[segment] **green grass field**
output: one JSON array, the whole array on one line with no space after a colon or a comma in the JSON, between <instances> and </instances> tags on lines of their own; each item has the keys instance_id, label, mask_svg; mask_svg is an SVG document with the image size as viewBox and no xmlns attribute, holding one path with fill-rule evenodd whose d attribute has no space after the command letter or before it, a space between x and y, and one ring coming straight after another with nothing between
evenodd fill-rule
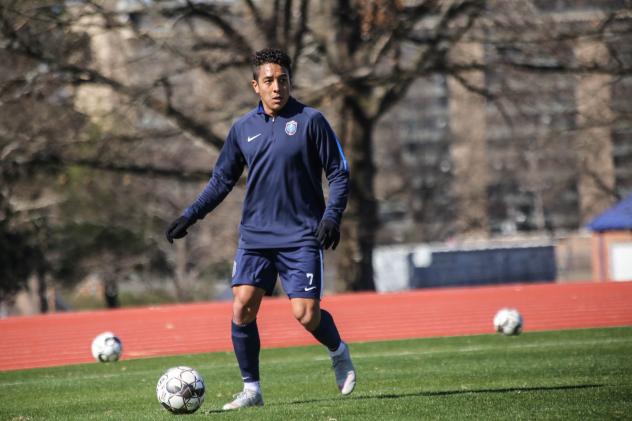
<instances>
[{"instance_id":1,"label":"green grass field","mask_svg":"<svg viewBox=\"0 0 632 421\"><path fill-rule=\"evenodd\" d=\"M327 356L318 346L262 350L262 372L265 407L223 413L219 408L241 388L239 373L232 352L122 361L108 364L99 363L0 373L0 420L158 420L179 417L227 420L247 419L270 420L339 420L504 419L632 419L632 327L619 328L525 333L516 337L493 335L439 338L351 344L351 348L358 375L358 386L351 396L344 398L337 393ZM205 404L193 415L173 415L165 411L156 400L155 387L157 380L165 369L177 365L191 365L204 376L207 388Z\"/></svg>"}]
</instances>

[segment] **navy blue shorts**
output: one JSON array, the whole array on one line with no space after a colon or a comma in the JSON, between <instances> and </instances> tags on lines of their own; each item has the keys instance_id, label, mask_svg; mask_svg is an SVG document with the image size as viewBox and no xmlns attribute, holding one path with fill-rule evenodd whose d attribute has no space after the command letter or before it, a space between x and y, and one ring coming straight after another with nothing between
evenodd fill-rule
<instances>
[{"instance_id":1,"label":"navy blue shorts","mask_svg":"<svg viewBox=\"0 0 632 421\"><path fill-rule=\"evenodd\" d=\"M268 295L272 293L278 276L280 276L283 289L289 298L310 298L321 299L323 291L323 253L321 248L313 246L301 246L301 247L277 249L237 249L233 269L231 286L251 285L265 290Z\"/></svg>"}]
</instances>

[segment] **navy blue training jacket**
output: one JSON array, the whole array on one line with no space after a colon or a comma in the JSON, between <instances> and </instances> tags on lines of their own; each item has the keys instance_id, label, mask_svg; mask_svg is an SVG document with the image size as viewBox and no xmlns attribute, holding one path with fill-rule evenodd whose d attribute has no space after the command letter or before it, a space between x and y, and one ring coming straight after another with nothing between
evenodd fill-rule
<instances>
[{"instance_id":1,"label":"navy blue training jacket","mask_svg":"<svg viewBox=\"0 0 632 421\"><path fill-rule=\"evenodd\" d=\"M239 248L283 248L319 244L315 237L315 232L321 219L330 219L339 225L347 202L349 173L346 158L335 134L323 115L316 109L309 107L290 97L286 105L275 118L266 115L261 104L238 120L231 128L217 161L211 179L198 197L184 212L184 216L194 221L202 218L216 207L226 197L242 174L245 165L249 168L240 229ZM322 186L322 174L323 168L329 183L329 199L326 207Z\"/></svg>"}]
</instances>

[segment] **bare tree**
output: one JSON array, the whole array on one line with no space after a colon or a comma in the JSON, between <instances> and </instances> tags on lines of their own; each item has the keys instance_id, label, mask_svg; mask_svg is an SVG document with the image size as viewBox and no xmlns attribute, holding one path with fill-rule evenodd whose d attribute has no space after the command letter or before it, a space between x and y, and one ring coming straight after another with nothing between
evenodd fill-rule
<instances>
[{"instance_id":1,"label":"bare tree","mask_svg":"<svg viewBox=\"0 0 632 421\"><path fill-rule=\"evenodd\" d=\"M73 90L75 109L100 128L90 147L67 148L54 156L58 162L126 173L160 175L181 179L205 179L204 161L216 154L233 117L251 107L253 98L246 93L251 51L267 46L284 47L293 58L295 92L303 101L326 109L348 154L352 179L349 205L344 220L338 271L339 290L373 289L372 254L378 220L375 192L374 132L380 119L406 96L415 80L434 75L447 76L453 84L478 95L495 106L502 121L516 120L511 88L501 76L509 71L519 75L605 75L628 78L631 67L615 48L606 48L606 59L579 61L560 53L560 45L567 47L583 39L600 39L610 46L612 39L625 39L626 17L617 9L599 19L597 24L567 26L550 19L541 19L538 1L430 0L419 1L375 0L329 0L320 2L281 0L270 2L207 2L75 1L61 6L44 0L27 2L5 1L0 9L4 53L39 64L40 77L63 82ZM88 53L63 54L50 46L51 31L89 41ZM182 140L207 153L203 157L157 150L171 141L183 144ZM3 85L4 93L33 82L19 77ZM471 44L482 45L484 54L454 54ZM432 216L421 206L416 217L422 221ZM542 190L540 181L531 180L532 190ZM530 160L531 172L536 174L538 160ZM135 154L133 145L143 144Z\"/></svg>"},{"instance_id":2,"label":"bare tree","mask_svg":"<svg viewBox=\"0 0 632 421\"><path fill-rule=\"evenodd\" d=\"M632 121L630 113L622 98L632 85L630 54L629 15L621 2L588 3L529 1L488 1L472 28L451 48L443 70L421 77L423 83L413 90L415 98L406 98L402 103L425 111L417 113L425 128L412 141L403 129L388 136L401 142L401 158L382 171L400 178L400 182L387 184L382 179L380 196L389 199L395 196L399 203L409 203L402 218L411 223L400 224L390 238L408 241L441 241L452 236L485 236L495 233L522 231L546 232L575 230L632 188L632 179L625 169L632 160L626 146ZM409 126L405 108L398 107L380 123L389 127ZM438 90L438 105L430 104L419 92ZM429 115L448 126L432 127ZM453 207L441 207L447 198ZM381 241L390 241L384 232ZM450 173L440 178L443 169ZM435 153L446 148L449 152Z\"/></svg>"}]
</instances>

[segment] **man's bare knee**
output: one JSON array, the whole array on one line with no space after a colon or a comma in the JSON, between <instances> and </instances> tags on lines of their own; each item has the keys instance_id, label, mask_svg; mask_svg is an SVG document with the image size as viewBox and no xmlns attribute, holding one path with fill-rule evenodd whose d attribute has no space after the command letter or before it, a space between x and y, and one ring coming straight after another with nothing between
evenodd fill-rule
<instances>
[{"instance_id":1,"label":"man's bare knee","mask_svg":"<svg viewBox=\"0 0 632 421\"><path fill-rule=\"evenodd\" d=\"M319 310L317 314L313 313L307 313L299 322L303 325L305 329L311 332L312 332L317 329L320 323L320 312Z\"/></svg>"},{"instance_id":2,"label":"man's bare knee","mask_svg":"<svg viewBox=\"0 0 632 421\"><path fill-rule=\"evenodd\" d=\"M292 306L293 314L297 321L307 330L311 332L317 329L320 323L320 310L318 301L307 299L292 299Z\"/></svg>"},{"instance_id":3,"label":"man's bare knee","mask_svg":"<svg viewBox=\"0 0 632 421\"><path fill-rule=\"evenodd\" d=\"M239 325L244 325L252 323L256 318L264 292L257 288L246 286L238 286L233 288L233 322Z\"/></svg>"},{"instance_id":4,"label":"man's bare knee","mask_svg":"<svg viewBox=\"0 0 632 421\"><path fill-rule=\"evenodd\" d=\"M256 312L253 306L235 300L233 303L233 321L238 325L245 325L250 323L256 319Z\"/></svg>"}]
</instances>

